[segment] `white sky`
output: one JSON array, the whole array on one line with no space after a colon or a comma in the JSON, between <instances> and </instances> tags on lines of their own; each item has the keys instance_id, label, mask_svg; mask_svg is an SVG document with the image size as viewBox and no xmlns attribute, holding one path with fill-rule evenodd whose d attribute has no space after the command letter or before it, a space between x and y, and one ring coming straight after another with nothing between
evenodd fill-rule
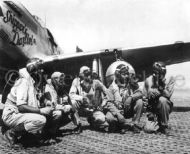
<instances>
[{"instance_id":1,"label":"white sky","mask_svg":"<svg viewBox=\"0 0 190 154\"><path fill-rule=\"evenodd\" d=\"M176 41L190 41L190 0L19 0L31 13L36 15L46 22L46 26L50 29L59 45L65 53L70 53L75 51L77 45L85 51L91 51L100 49L120 47L130 48L134 48L146 46L151 46L172 43Z\"/></svg>"},{"instance_id":2,"label":"white sky","mask_svg":"<svg viewBox=\"0 0 190 154\"><path fill-rule=\"evenodd\" d=\"M65 53L70 53L75 52L77 44L83 51L90 51L109 48L115 48L120 47L129 48L145 47L172 43L179 41L190 42L190 0L19 0L32 14L36 15L42 19L53 34L58 44ZM184 75L187 81L185 87L190 87L190 71L189 73L190 62L169 66L169 74Z\"/></svg>"}]
</instances>

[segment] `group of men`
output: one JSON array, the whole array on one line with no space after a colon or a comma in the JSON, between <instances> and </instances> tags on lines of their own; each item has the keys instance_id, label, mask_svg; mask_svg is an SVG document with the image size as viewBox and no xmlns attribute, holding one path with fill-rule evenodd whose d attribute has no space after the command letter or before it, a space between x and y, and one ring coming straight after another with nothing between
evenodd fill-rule
<instances>
[{"instance_id":1,"label":"group of men","mask_svg":"<svg viewBox=\"0 0 190 154\"><path fill-rule=\"evenodd\" d=\"M34 58L27 63L26 68L19 70L20 77L15 83L7 97L2 116L3 123L2 132L5 139L10 146L14 145L20 137L26 134L31 134L36 137L36 139L40 141L48 136L55 137L58 132L60 127L64 126L72 121L77 126L72 132L77 133L82 133L82 126L79 114L81 110L88 113L87 116L87 120L92 128L112 132L120 131L119 132L124 134L127 130L131 130L135 133L139 133L143 127L140 124L140 119L142 114L145 110L145 106L149 113L148 116L149 123L144 127L149 131L154 131L151 125L154 121L158 126L156 130L157 131L167 134L168 132L168 127L169 113L171 113L173 104L170 99L174 89L174 78L165 79L166 68L163 62L155 62L153 66L153 74L145 80L144 89L140 89L135 74L130 74L128 65L120 64L115 71L115 78L108 88L106 87L97 76L93 76L90 68L86 66L82 66L79 72L79 76L73 80L69 93L65 90L64 73L58 72L54 72L46 82L45 86L41 85L42 81L41 60ZM126 120L132 117L132 121Z\"/></svg>"}]
</instances>

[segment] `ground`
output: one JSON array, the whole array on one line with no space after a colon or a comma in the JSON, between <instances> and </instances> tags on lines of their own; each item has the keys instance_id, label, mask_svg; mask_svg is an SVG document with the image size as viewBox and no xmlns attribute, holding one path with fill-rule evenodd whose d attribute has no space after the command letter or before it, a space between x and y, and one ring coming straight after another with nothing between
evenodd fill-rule
<instances>
[{"instance_id":1,"label":"ground","mask_svg":"<svg viewBox=\"0 0 190 154\"><path fill-rule=\"evenodd\" d=\"M24 154L29 153L31 154L36 153L40 154L41 153L46 153L57 154L66 153L70 154L75 153L87 154L92 153L106 153L104 154L112 153L110 154L119 153L131 153L129 154L138 153L181 153L185 154L186 153L190 153L190 111L186 112L173 112L170 117L171 136L156 134L148 134L143 132L143 131L139 134L134 134L130 131L125 134L113 133L105 133L92 130L89 129L88 124L84 117L83 120L84 130L81 134L77 135L69 133L69 129L73 129L73 124L69 124L68 126L63 128L63 134L57 138L59 141L53 145L41 146L22 147L10 149L11 148L7 147L4 141L0 139L0 154L13 154L17 153ZM142 117L142 123L145 119L145 116Z\"/></svg>"},{"instance_id":2,"label":"ground","mask_svg":"<svg viewBox=\"0 0 190 154\"><path fill-rule=\"evenodd\" d=\"M157 134L148 134L143 132L142 130L140 134L133 134L133 132L126 132L126 134L112 133L107 133L95 131L90 129L88 124L85 118L82 118L82 122L84 127L84 131L79 135L71 134L69 130L73 129L73 124L71 123L67 126L62 128L62 135L58 137L57 143L50 145L44 146L36 145L27 147L11 148L7 147L6 143L2 140L2 136L0 132L0 154L38 154L42 153L55 154L64 154L62 153L73 154L78 153L84 154L88 154L92 153L99 154L117 154L121 153L125 154L130 153L130 154L145 153L149 154L156 153L163 153L170 154L168 153L186 154L190 153L190 104L189 106L190 98L188 97L184 97L180 93L178 97L173 98L174 103L174 112L171 113L169 125L171 129L170 130L170 134L169 136ZM143 115L141 122L144 123L145 119L145 115Z\"/></svg>"}]
</instances>

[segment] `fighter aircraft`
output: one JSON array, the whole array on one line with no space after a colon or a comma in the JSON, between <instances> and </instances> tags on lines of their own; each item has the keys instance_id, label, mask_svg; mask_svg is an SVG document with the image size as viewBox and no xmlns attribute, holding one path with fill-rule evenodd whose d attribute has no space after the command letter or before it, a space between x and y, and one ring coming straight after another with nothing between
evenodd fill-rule
<instances>
[{"instance_id":1,"label":"fighter aircraft","mask_svg":"<svg viewBox=\"0 0 190 154\"><path fill-rule=\"evenodd\" d=\"M60 49L50 31L40 22L41 20L36 16L31 15L29 11L20 3L15 1L0 1L0 86L0 90L2 93L2 88L5 82L5 74L10 70L16 70L21 67L23 67L28 58L33 57L43 57L47 55L52 55L60 53Z\"/></svg>"},{"instance_id":2,"label":"fighter aircraft","mask_svg":"<svg viewBox=\"0 0 190 154\"><path fill-rule=\"evenodd\" d=\"M190 60L190 43L178 42L172 44L165 45L159 46L148 47L133 49L124 49L120 48L116 49L107 49L91 52L84 52L66 55L64 54L62 55L46 57L46 63L48 67L54 70L58 70L62 71L67 74L72 75L71 77L77 75L79 69L82 65L86 65L91 67L93 71L95 71L106 84L109 85L109 77L113 75L114 68L121 63L124 63L130 67L131 71L135 71L137 77L142 81L151 73L152 65L155 61L164 61L167 65L179 63L184 62Z\"/></svg>"},{"instance_id":3,"label":"fighter aircraft","mask_svg":"<svg viewBox=\"0 0 190 154\"><path fill-rule=\"evenodd\" d=\"M0 5L0 74L1 72L0 79L1 77L0 86L1 93L4 86L8 81L11 76L6 76L10 70L17 70L25 65L27 59L32 57L36 57L44 59L44 68L46 72L50 74L54 71L60 71L65 73L68 85L69 85L76 75L78 75L79 68L84 65L91 67L93 71L97 74L104 83L108 86L113 78L114 70L119 63L124 63L130 67L131 73L135 73L141 82L147 76L151 73L151 68L152 64L156 61L164 61L168 65L188 61L190 60L190 42L185 42L179 41L172 44L157 46L132 49L117 48L113 49L103 49L98 51L88 52L81 52L73 54L60 54L60 49L52 35L50 31L39 22L36 17L32 16L22 4L9 1L3 1Z\"/></svg>"}]
</instances>

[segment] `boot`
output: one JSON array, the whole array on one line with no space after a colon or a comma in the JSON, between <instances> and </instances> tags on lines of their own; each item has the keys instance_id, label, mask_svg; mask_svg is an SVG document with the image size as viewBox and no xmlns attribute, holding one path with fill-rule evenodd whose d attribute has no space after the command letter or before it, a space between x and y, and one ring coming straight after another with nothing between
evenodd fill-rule
<instances>
[{"instance_id":1,"label":"boot","mask_svg":"<svg viewBox=\"0 0 190 154\"><path fill-rule=\"evenodd\" d=\"M134 125L133 128L133 133L140 133L141 131L141 129L136 125Z\"/></svg>"},{"instance_id":2,"label":"boot","mask_svg":"<svg viewBox=\"0 0 190 154\"><path fill-rule=\"evenodd\" d=\"M82 133L83 129L82 131L82 124L80 122L76 128L74 128L73 132L74 134L78 134Z\"/></svg>"},{"instance_id":3,"label":"boot","mask_svg":"<svg viewBox=\"0 0 190 154\"><path fill-rule=\"evenodd\" d=\"M7 126L3 124L1 128L1 132L4 136L5 132L10 128L8 127Z\"/></svg>"},{"instance_id":4,"label":"boot","mask_svg":"<svg viewBox=\"0 0 190 154\"><path fill-rule=\"evenodd\" d=\"M16 144L18 141L18 137L19 137L26 133L26 131L24 127L24 124L21 124L15 127L16 128L11 128L6 130L3 135L4 140L8 143L8 146L12 147L16 146Z\"/></svg>"},{"instance_id":5,"label":"boot","mask_svg":"<svg viewBox=\"0 0 190 154\"><path fill-rule=\"evenodd\" d=\"M127 122L125 118L122 122L123 123L120 122L116 124L115 131L121 134L125 134L128 129L129 131L129 127L130 127L128 122Z\"/></svg>"},{"instance_id":6,"label":"boot","mask_svg":"<svg viewBox=\"0 0 190 154\"><path fill-rule=\"evenodd\" d=\"M165 126L161 125L158 130L158 132L159 132L166 135L167 136L171 135L170 134L170 129L169 131L168 126Z\"/></svg>"},{"instance_id":7,"label":"boot","mask_svg":"<svg viewBox=\"0 0 190 154\"><path fill-rule=\"evenodd\" d=\"M5 133L4 131L3 138L5 140L9 147L13 147L16 143L17 139L16 135L13 129L8 129Z\"/></svg>"},{"instance_id":8,"label":"boot","mask_svg":"<svg viewBox=\"0 0 190 154\"><path fill-rule=\"evenodd\" d=\"M80 118L78 112L75 112L71 113L71 119L73 122L73 124L78 126L81 122L80 123Z\"/></svg>"},{"instance_id":9,"label":"boot","mask_svg":"<svg viewBox=\"0 0 190 154\"><path fill-rule=\"evenodd\" d=\"M129 130L132 128L133 128L134 124L130 122L129 122L125 119L121 124L120 122L120 126L123 128L125 128Z\"/></svg>"}]
</instances>

